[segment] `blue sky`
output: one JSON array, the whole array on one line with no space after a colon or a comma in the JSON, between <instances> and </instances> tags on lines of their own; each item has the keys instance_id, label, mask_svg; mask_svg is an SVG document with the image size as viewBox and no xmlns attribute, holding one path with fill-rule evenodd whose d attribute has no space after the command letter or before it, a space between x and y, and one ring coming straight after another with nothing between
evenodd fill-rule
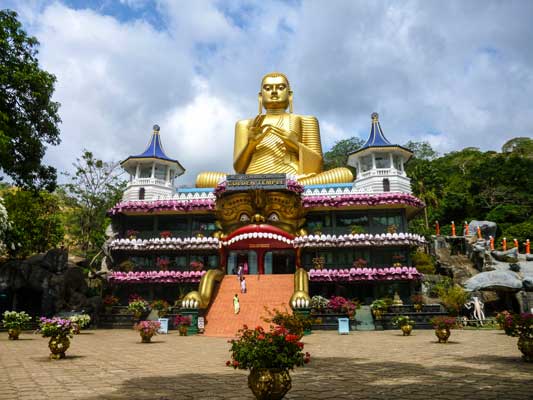
<instances>
[{"instance_id":1,"label":"blue sky","mask_svg":"<svg viewBox=\"0 0 533 400\"><path fill-rule=\"evenodd\" d=\"M37 37L41 44L39 58L43 67L57 76L55 99L61 103L62 145L47 149L46 162L66 171L85 148L106 160L120 160L143 151L154 123L159 123L167 155L178 159L188 171L180 183L192 183L196 174L204 169L230 172L234 125L236 120L251 117L257 112L257 94L261 77L274 69L288 74L294 94L295 113L315 115L320 121L323 147L328 150L336 141L354 136L366 139L370 128L370 113L377 111L387 139L402 144L410 140L428 140L441 154L474 145L482 150L499 150L504 142L516 136L531 136L533 131L533 24L533 1L343 1L174 1L170 0L28 1L0 1L0 7L17 10L26 30Z\"/></svg>"}]
</instances>

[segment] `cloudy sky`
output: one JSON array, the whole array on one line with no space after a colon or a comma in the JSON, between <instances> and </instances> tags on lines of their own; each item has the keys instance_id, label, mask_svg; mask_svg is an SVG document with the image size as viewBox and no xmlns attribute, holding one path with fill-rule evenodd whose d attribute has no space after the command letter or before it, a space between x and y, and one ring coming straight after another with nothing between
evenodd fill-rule
<instances>
[{"instance_id":1,"label":"cloudy sky","mask_svg":"<svg viewBox=\"0 0 533 400\"><path fill-rule=\"evenodd\" d=\"M338 140L355 136L367 139L371 112L378 111L383 130L390 141L401 144L409 140L428 140L441 154L471 145L484 150L498 150L509 138L533 135L533 1L334 1L262 1L84 0L44 1L0 0L0 7L16 10L26 30L41 42L39 58L43 68L57 76L55 100L61 102L61 145L47 149L46 161L61 171L68 170L85 147L103 160L120 160L144 150L154 123L159 123L166 154L179 160L187 170L180 183L192 183L200 170L230 171L235 120L255 116L260 79L266 72L281 71L288 75L294 95L295 113L315 115L320 121L323 146L326 151Z\"/></svg>"}]
</instances>

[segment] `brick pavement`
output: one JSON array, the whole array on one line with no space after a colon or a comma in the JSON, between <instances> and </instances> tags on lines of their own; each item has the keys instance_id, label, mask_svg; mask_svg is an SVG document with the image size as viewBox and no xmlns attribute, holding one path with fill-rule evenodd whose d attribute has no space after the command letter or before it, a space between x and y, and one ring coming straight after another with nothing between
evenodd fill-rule
<instances>
[{"instance_id":1,"label":"brick pavement","mask_svg":"<svg viewBox=\"0 0 533 400\"><path fill-rule=\"evenodd\" d=\"M444 345L437 344L433 331L415 331L411 337L402 337L398 331L356 332L341 337L334 332L318 332L305 337L306 349L313 355L311 364L292 373L293 387L286 399L533 399L533 364L524 363L516 346L516 339L508 337L499 331L452 331L451 343ZM20 341L7 341L7 332L0 332L0 400L25 399L115 399L253 399L247 385L247 373L225 367L229 348L226 339L200 336L180 337L175 333L157 336L153 344L141 344L138 332L126 330L98 330L83 333L74 338L65 360L53 361L48 359L47 339L28 333L23 333Z\"/></svg>"}]
</instances>

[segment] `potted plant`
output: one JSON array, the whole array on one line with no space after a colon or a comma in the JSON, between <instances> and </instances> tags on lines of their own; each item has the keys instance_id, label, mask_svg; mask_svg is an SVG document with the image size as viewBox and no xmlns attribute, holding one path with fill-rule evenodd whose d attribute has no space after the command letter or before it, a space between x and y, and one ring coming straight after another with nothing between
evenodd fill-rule
<instances>
[{"instance_id":1,"label":"potted plant","mask_svg":"<svg viewBox=\"0 0 533 400\"><path fill-rule=\"evenodd\" d=\"M145 320L138 323L133 326L135 330L139 331L141 338L142 343L150 343L153 336L156 335L161 326L160 322L156 321L151 321Z\"/></svg>"},{"instance_id":2,"label":"potted plant","mask_svg":"<svg viewBox=\"0 0 533 400\"><path fill-rule=\"evenodd\" d=\"M130 301L128 305L128 311L132 312L134 316L136 319L140 319L142 315L149 311L150 310L149 305L147 301L139 297L139 298L131 300Z\"/></svg>"},{"instance_id":3,"label":"potted plant","mask_svg":"<svg viewBox=\"0 0 533 400\"><path fill-rule=\"evenodd\" d=\"M13 311L4 311L3 316L2 324L8 331L8 336L9 340L18 340L20 334L22 330L24 324L31 321L31 317L27 313L23 311L19 312Z\"/></svg>"},{"instance_id":4,"label":"potted plant","mask_svg":"<svg viewBox=\"0 0 533 400\"><path fill-rule=\"evenodd\" d=\"M178 328L179 334L181 336L187 336L188 331L188 327L191 325L192 321L190 316L183 316L179 314L175 317L174 322L174 326Z\"/></svg>"},{"instance_id":5,"label":"potted plant","mask_svg":"<svg viewBox=\"0 0 533 400\"><path fill-rule=\"evenodd\" d=\"M365 259L361 258L360 258L356 260L355 260L352 265L355 268L365 268L368 264L368 263Z\"/></svg>"},{"instance_id":6,"label":"potted plant","mask_svg":"<svg viewBox=\"0 0 533 400\"><path fill-rule=\"evenodd\" d=\"M81 331L79 330L86 328L89 324L91 320L91 319L90 315L86 314L77 314L79 315L74 315L69 317L68 319L75 325L74 333L77 334Z\"/></svg>"},{"instance_id":7,"label":"potted plant","mask_svg":"<svg viewBox=\"0 0 533 400\"><path fill-rule=\"evenodd\" d=\"M154 300L151 304L151 308L157 311L159 318L163 318L167 313L170 307L169 303L166 301L161 299L159 300Z\"/></svg>"},{"instance_id":8,"label":"potted plant","mask_svg":"<svg viewBox=\"0 0 533 400\"><path fill-rule=\"evenodd\" d=\"M287 329L290 334L297 335L300 339L307 331L309 334L313 321L313 320L307 316L300 314L292 313L286 310L282 311L277 309L272 310L274 311L267 310L271 318L265 318L263 319L265 322L272 323L279 326L282 326Z\"/></svg>"},{"instance_id":9,"label":"potted plant","mask_svg":"<svg viewBox=\"0 0 533 400\"><path fill-rule=\"evenodd\" d=\"M424 298L422 294L414 294L410 297L412 304L413 302L413 307L416 312L421 312L423 308L424 300Z\"/></svg>"},{"instance_id":10,"label":"potted plant","mask_svg":"<svg viewBox=\"0 0 533 400\"><path fill-rule=\"evenodd\" d=\"M451 333L449 329L455 328L457 325L456 318L448 316L439 316L431 319L430 322L433 326L439 343L446 343Z\"/></svg>"},{"instance_id":11,"label":"potted plant","mask_svg":"<svg viewBox=\"0 0 533 400\"><path fill-rule=\"evenodd\" d=\"M103 302L104 307L107 314L111 314L113 306L117 305L119 303L119 299L116 297L110 294L109 294L104 297Z\"/></svg>"},{"instance_id":12,"label":"potted plant","mask_svg":"<svg viewBox=\"0 0 533 400\"><path fill-rule=\"evenodd\" d=\"M259 326L254 329L249 329L246 325L237 332L237 339L231 340L231 360L227 361L226 365L235 369L249 370L248 385L257 399L282 399L291 387L291 378L288 372L298 366L302 366L310 361L310 354L303 352L304 344L299 341L298 335L290 334L286 328L279 326L275 327L271 326L268 332Z\"/></svg>"},{"instance_id":13,"label":"potted plant","mask_svg":"<svg viewBox=\"0 0 533 400\"><path fill-rule=\"evenodd\" d=\"M509 314L506 318L506 324L510 328L505 332L510 336L518 336L518 342L517 344L519 349L523 355L523 359L528 362L533 362L533 313L523 313L519 314Z\"/></svg>"},{"instance_id":14,"label":"potted plant","mask_svg":"<svg viewBox=\"0 0 533 400\"><path fill-rule=\"evenodd\" d=\"M195 271L199 271L203 270L204 266L204 264L200 261L196 260L192 260L189 265L191 269Z\"/></svg>"},{"instance_id":15,"label":"potted plant","mask_svg":"<svg viewBox=\"0 0 533 400\"><path fill-rule=\"evenodd\" d=\"M311 298L310 305L312 312L316 312L320 313L325 311L326 310L328 306L329 300L322 296L316 295Z\"/></svg>"},{"instance_id":16,"label":"potted plant","mask_svg":"<svg viewBox=\"0 0 533 400\"><path fill-rule=\"evenodd\" d=\"M131 240L137 239L136 238L139 233L139 231L132 229L130 229L126 231L126 237Z\"/></svg>"},{"instance_id":17,"label":"potted plant","mask_svg":"<svg viewBox=\"0 0 533 400\"><path fill-rule=\"evenodd\" d=\"M370 307L374 316L376 320L381 320L383 313L386 311L387 307L387 302L383 299L376 299L371 303Z\"/></svg>"},{"instance_id":18,"label":"potted plant","mask_svg":"<svg viewBox=\"0 0 533 400\"><path fill-rule=\"evenodd\" d=\"M161 231L160 233L160 237L163 238L170 238L172 235L171 231L165 230L166 231Z\"/></svg>"},{"instance_id":19,"label":"potted plant","mask_svg":"<svg viewBox=\"0 0 533 400\"><path fill-rule=\"evenodd\" d=\"M511 336L515 336L514 327L515 329L513 315L508 311L504 310L496 315L495 319L499 326L499 328L504 330L507 335Z\"/></svg>"},{"instance_id":20,"label":"potted plant","mask_svg":"<svg viewBox=\"0 0 533 400\"><path fill-rule=\"evenodd\" d=\"M156 260L156 265L159 270L163 270L164 271L168 270L168 268L170 264L170 260L166 257L158 257Z\"/></svg>"},{"instance_id":21,"label":"potted plant","mask_svg":"<svg viewBox=\"0 0 533 400\"><path fill-rule=\"evenodd\" d=\"M51 337L48 345L51 352L50 357L52 359L61 359L66 357L65 353L71 344L69 338L73 337L74 331L79 328L73 322L68 319L64 319L56 317L50 319L43 317L40 320L38 333L39 331L43 337Z\"/></svg>"},{"instance_id":22,"label":"potted plant","mask_svg":"<svg viewBox=\"0 0 533 400\"><path fill-rule=\"evenodd\" d=\"M410 336L410 335L415 324L415 321L413 320L408 316L398 316L394 318L393 317L392 323L402 330L403 336Z\"/></svg>"}]
</instances>

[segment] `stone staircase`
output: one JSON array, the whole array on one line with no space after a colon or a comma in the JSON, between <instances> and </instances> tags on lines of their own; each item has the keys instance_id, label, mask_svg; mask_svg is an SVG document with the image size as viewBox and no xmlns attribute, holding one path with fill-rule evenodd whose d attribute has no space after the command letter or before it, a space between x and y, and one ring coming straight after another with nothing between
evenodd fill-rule
<instances>
[{"instance_id":1,"label":"stone staircase","mask_svg":"<svg viewBox=\"0 0 533 400\"><path fill-rule=\"evenodd\" d=\"M285 308L290 309L289 304L290 298L294 290L294 275L246 275L247 294L241 294L238 278L234 275L225 276L219 286L217 294L210 307L206 316L204 335L209 336L234 337L237 331L245 324L252 328L261 325L266 328L268 324L261 319L268 316L264 306L271 310L275 308L281 309ZM240 313L235 316L233 306L233 296L238 293L240 304Z\"/></svg>"}]
</instances>

